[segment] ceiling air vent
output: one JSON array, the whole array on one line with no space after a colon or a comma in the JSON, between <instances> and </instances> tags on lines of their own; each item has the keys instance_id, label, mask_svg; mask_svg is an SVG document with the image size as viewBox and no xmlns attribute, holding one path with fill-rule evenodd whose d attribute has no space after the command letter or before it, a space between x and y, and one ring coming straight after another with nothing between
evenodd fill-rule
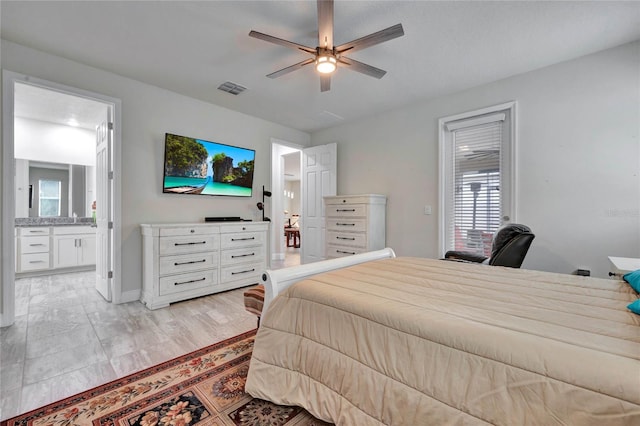
<instances>
[{"instance_id":1,"label":"ceiling air vent","mask_svg":"<svg viewBox=\"0 0 640 426\"><path fill-rule=\"evenodd\" d=\"M246 87L227 81L219 86L218 89L232 94L237 95L245 91Z\"/></svg>"}]
</instances>

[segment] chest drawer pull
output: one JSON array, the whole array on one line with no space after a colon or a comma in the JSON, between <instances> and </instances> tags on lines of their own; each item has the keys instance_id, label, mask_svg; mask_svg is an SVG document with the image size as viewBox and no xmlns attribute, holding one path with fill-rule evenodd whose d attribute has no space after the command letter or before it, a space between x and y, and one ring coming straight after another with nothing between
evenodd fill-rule
<instances>
[{"instance_id":1,"label":"chest drawer pull","mask_svg":"<svg viewBox=\"0 0 640 426\"><path fill-rule=\"evenodd\" d=\"M336 239L342 240L346 240L355 241L355 238L353 237L343 237L337 236Z\"/></svg>"},{"instance_id":2,"label":"chest drawer pull","mask_svg":"<svg viewBox=\"0 0 640 426\"><path fill-rule=\"evenodd\" d=\"M205 263L207 261L204 259L202 260L195 261L179 262L174 262L174 266L184 265L191 264L201 263Z\"/></svg>"},{"instance_id":3,"label":"chest drawer pull","mask_svg":"<svg viewBox=\"0 0 640 426\"><path fill-rule=\"evenodd\" d=\"M252 256L255 256L255 253L249 253L251 254L234 255L231 256L232 259L237 258Z\"/></svg>"},{"instance_id":4,"label":"chest drawer pull","mask_svg":"<svg viewBox=\"0 0 640 426\"><path fill-rule=\"evenodd\" d=\"M357 224L353 223L336 223L337 226L354 226Z\"/></svg>"},{"instance_id":5,"label":"chest drawer pull","mask_svg":"<svg viewBox=\"0 0 640 426\"><path fill-rule=\"evenodd\" d=\"M174 246L178 246L193 245L206 244L206 241L200 241L202 242L197 242L179 243L174 243Z\"/></svg>"},{"instance_id":6,"label":"chest drawer pull","mask_svg":"<svg viewBox=\"0 0 640 426\"><path fill-rule=\"evenodd\" d=\"M40 260L36 260L34 261L29 261L30 264L43 263L46 261Z\"/></svg>"},{"instance_id":7,"label":"chest drawer pull","mask_svg":"<svg viewBox=\"0 0 640 426\"><path fill-rule=\"evenodd\" d=\"M242 271L236 272L232 272L231 275L243 274L246 273L254 272L255 270L255 268L251 268L253 269Z\"/></svg>"},{"instance_id":8,"label":"chest drawer pull","mask_svg":"<svg viewBox=\"0 0 640 426\"><path fill-rule=\"evenodd\" d=\"M232 238L231 241L240 241L255 240L255 237L249 237L245 238Z\"/></svg>"},{"instance_id":9,"label":"chest drawer pull","mask_svg":"<svg viewBox=\"0 0 640 426\"><path fill-rule=\"evenodd\" d=\"M357 210L355 209L336 209L337 212L354 212Z\"/></svg>"},{"instance_id":10,"label":"chest drawer pull","mask_svg":"<svg viewBox=\"0 0 640 426\"><path fill-rule=\"evenodd\" d=\"M33 243L28 245L32 247L41 246L45 246L45 244L39 243L37 244Z\"/></svg>"},{"instance_id":11,"label":"chest drawer pull","mask_svg":"<svg viewBox=\"0 0 640 426\"><path fill-rule=\"evenodd\" d=\"M348 254L353 255L357 254L355 252L351 252L339 250L336 250L337 253Z\"/></svg>"},{"instance_id":12,"label":"chest drawer pull","mask_svg":"<svg viewBox=\"0 0 640 426\"><path fill-rule=\"evenodd\" d=\"M176 282L173 284L177 285L180 285L193 283L203 281L204 281L207 279L204 277L200 279L191 280L182 282Z\"/></svg>"}]
</instances>

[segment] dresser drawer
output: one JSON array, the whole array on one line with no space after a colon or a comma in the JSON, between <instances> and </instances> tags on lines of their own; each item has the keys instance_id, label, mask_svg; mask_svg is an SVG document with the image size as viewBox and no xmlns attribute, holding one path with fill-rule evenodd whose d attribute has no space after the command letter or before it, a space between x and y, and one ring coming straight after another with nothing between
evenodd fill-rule
<instances>
[{"instance_id":1,"label":"dresser drawer","mask_svg":"<svg viewBox=\"0 0 640 426\"><path fill-rule=\"evenodd\" d=\"M169 236L210 235L219 233L219 228L214 226L196 226L192 227L179 227L159 228L159 234L161 237L165 236Z\"/></svg>"},{"instance_id":2,"label":"dresser drawer","mask_svg":"<svg viewBox=\"0 0 640 426\"><path fill-rule=\"evenodd\" d=\"M221 265L233 265L243 263L254 262L258 261L262 262L265 258L264 246L254 246L256 247L251 247L236 249L227 249L221 251Z\"/></svg>"},{"instance_id":3,"label":"dresser drawer","mask_svg":"<svg viewBox=\"0 0 640 426\"><path fill-rule=\"evenodd\" d=\"M160 296L170 294L186 292L193 290L201 289L207 287L214 287L217 283L217 269L184 274L181 274L160 278L159 289Z\"/></svg>"},{"instance_id":4,"label":"dresser drawer","mask_svg":"<svg viewBox=\"0 0 640 426\"><path fill-rule=\"evenodd\" d=\"M358 247L366 247L366 235L363 233L349 233L341 232L331 231L327 233L327 239L326 243L332 245L340 245Z\"/></svg>"},{"instance_id":5,"label":"dresser drawer","mask_svg":"<svg viewBox=\"0 0 640 426\"><path fill-rule=\"evenodd\" d=\"M20 242L20 254L37 253L48 253L50 248L50 240L49 236L32 236L28 237L21 237Z\"/></svg>"},{"instance_id":6,"label":"dresser drawer","mask_svg":"<svg viewBox=\"0 0 640 426\"><path fill-rule=\"evenodd\" d=\"M326 205L326 217L362 217L366 216L366 205Z\"/></svg>"},{"instance_id":7,"label":"dresser drawer","mask_svg":"<svg viewBox=\"0 0 640 426\"><path fill-rule=\"evenodd\" d=\"M366 250L362 248L356 247L352 247L338 246L331 244L327 244L327 252L326 254L328 258L332 258L348 256L361 253L366 252Z\"/></svg>"},{"instance_id":8,"label":"dresser drawer","mask_svg":"<svg viewBox=\"0 0 640 426\"><path fill-rule=\"evenodd\" d=\"M221 282L225 283L226 282L241 280L249 281L248 285L254 281L255 283L259 283L261 274L266 268L264 262L247 264L232 266L225 266L221 267Z\"/></svg>"},{"instance_id":9,"label":"dresser drawer","mask_svg":"<svg viewBox=\"0 0 640 426\"><path fill-rule=\"evenodd\" d=\"M22 236L36 236L49 235L50 233L50 228L48 227L22 227L20 228L19 229L19 235Z\"/></svg>"},{"instance_id":10,"label":"dresser drawer","mask_svg":"<svg viewBox=\"0 0 640 426\"><path fill-rule=\"evenodd\" d=\"M218 235L196 235L193 236L160 237L159 248L160 255L183 254L206 251L214 251L218 249Z\"/></svg>"},{"instance_id":11,"label":"dresser drawer","mask_svg":"<svg viewBox=\"0 0 640 426\"><path fill-rule=\"evenodd\" d=\"M363 232L366 230L366 219L341 218L326 218L326 229L332 231L336 231Z\"/></svg>"},{"instance_id":12,"label":"dresser drawer","mask_svg":"<svg viewBox=\"0 0 640 426\"><path fill-rule=\"evenodd\" d=\"M224 223L220 225L220 232L224 234L225 233L235 233L254 232L267 231L269 226L265 223L256 223L246 222L244 223L224 224Z\"/></svg>"},{"instance_id":13,"label":"dresser drawer","mask_svg":"<svg viewBox=\"0 0 640 426\"><path fill-rule=\"evenodd\" d=\"M217 252L205 252L195 254L168 256L164 256L160 258L159 272L161 276L171 274L213 268L217 267L217 263L218 259Z\"/></svg>"},{"instance_id":14,"label":"dresser drawer","mask_svg":"<svg viewBox=\"0 0 640 426\"><path fill-rule=\"evenodd\" d=\"M50 256L48 252L44 253L36 253L21 255L20 258L20 272L33 271L35 270L48 269L50 268Z\"/></svg>"},{"instance_id":15,"label":"dresser drawer","mask_svg":"<svg viewBox=\"0 0 640 426\"><path fill-rule=\"evenodd\" d=\"M221 241L221 248L236 248L258 245L263 245L264 241L265 233L263 232L246 232L242 233L234 233L222 234L220 235Z\"/></svg>"}]
</instances>

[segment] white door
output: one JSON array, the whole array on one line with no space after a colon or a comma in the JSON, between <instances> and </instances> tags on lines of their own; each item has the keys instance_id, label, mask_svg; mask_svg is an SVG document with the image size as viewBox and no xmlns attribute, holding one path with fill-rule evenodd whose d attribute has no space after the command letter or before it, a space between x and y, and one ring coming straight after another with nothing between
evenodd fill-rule
<instances>
[{"instance_id":1,"label":"white door","mask_svg":"<svg viewBox=\"0 0 640 426\"><path fill-rule=\"evenodd\" d=\"M112 150L112 131L111 108L108 108L107 120L99 125L96 130L97 145L96 160L96 222L97 226L96 237L96 289L107 301L111 301L112 295L112 257L111 244L112 220L112 208L111 203L113 190L110 175L113 169L111 156Z\"/></svg>"},{"instance_id":2,"label":"white door","mask_svg":"<svg viewBox=\"0 0 640 426\"><path fill-rule=\"evenodd\" d=\"M301 223L301 263L309 263L325 259L325 217L323 196L336 195L337 187L337 145L334 143L325 145L302 149L301 186Z\"/></svg>"}]
</instances>

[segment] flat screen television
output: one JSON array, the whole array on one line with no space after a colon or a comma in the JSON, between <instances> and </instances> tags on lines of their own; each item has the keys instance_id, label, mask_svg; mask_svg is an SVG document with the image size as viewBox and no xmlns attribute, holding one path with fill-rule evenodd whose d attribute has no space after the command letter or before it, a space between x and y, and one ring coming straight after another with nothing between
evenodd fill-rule
<instances>
[{"instance_id":1,"label":"flat screen television","mask_svg":"<svg viewBox=\"0 0 640 426\"><path fill-rule=\"evenodd\" d=\"M252 193L255 151L250 149L233 146L182 136L166 133L165 141L163 188L163 193L202 195L251 197Z\"/></svg>"}]
</instances>

